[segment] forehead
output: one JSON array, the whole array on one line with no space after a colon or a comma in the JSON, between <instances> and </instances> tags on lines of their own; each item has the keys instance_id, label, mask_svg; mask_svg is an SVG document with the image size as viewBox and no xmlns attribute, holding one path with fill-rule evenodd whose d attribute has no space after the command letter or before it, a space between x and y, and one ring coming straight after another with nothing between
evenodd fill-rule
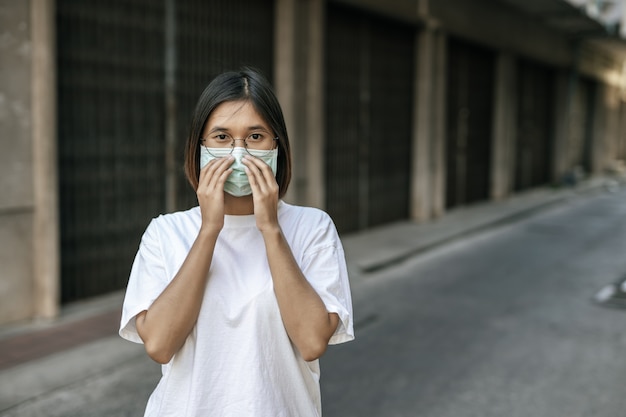
<instances>
[{"instance_id":1,"label":"forehead","mask_svg":"<svg viewBox=\"0 0 626 417\"><path fill-rule=\"evenodd\" d=\"M213 110L208 119L206 125L206 129L213 129L217 127L227 129L246 128L252 126L262 126L269 129L269 127L264 119L255 109L251 102L247 101L228 101L220 104Z\"/></svg>"}]
</instances>

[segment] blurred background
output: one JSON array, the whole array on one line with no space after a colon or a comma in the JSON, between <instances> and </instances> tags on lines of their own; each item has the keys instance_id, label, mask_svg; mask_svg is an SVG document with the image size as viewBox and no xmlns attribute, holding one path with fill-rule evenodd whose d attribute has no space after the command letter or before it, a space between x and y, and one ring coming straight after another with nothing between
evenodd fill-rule
<instances>
[{"instance_id":1,"label":"blurred background","mask_svg":"<svg viewBox=\"0 0 626 417\"><path fill-rule=\"evenodd\" d=\"M141 235L152 216L197 205L182 172L183 147L195 102L206 84L219 72L247 65L260 69L272 82L285 112L296 169L286 201L323 208L332 216L341 235L348 236L399 222L429 223L463 207L507 201L531 190L574 186L585 180L622 174L626 155L626 1L619 0L0 0L0 325L56 317L67 305L123 291Z\"/></svg>"},{"instance_id":2,"label":"blurred background","mask_svg":"<svg viewBox=\"0 0 626 417\"><path fill-rule=\"evenodd\" d=\"M576 182L582 178L621 169L626 153L626 14L623 1L613 0L360 0L330 1L266 0L166 0L162 1L6 0L0 2L0 256L3 272L0 287L0 324L35 317L54 317L63 304L123 289L140 236L152 216L196 205L195 197L182 174L182 152L194 103L205 85L219 72L251 64L271 78L283 106L294 151L295 173L287 201L327 209L342 234L405 219L424 221L442 216L450 209L482 201L501 200L533 187Z\"/></svg>"}]
</instances>

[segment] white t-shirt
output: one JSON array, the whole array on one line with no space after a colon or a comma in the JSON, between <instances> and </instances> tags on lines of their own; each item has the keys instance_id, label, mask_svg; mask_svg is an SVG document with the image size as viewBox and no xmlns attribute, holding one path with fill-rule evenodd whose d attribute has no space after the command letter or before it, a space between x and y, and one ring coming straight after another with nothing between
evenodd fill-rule
<instances>
[{"instance_id":1,"label":"white t-shirt","mask_svg":"<svg viewBox=\"0 0 626 417\"><path fill-rule=\"evenodd\" d=\"M148 402L145 416L208 417L305 417L321 415L320 380L319 361L305 362L292 344L284 327L274 292L263 239L257 227L254 215L226 217L216 244L202 305L196 325L184 344L170 362L162 367L163 376ZM343 249L332 220L321 210L290 205L281 201L278 210L279 221L284 235L302 272L320 296L329 312L337 313L341 320L329 343L336 344L354 339L351 297ZM152 220L144 233L132 268L124 302L119 334L124 338L142 344L135 326L135 315L148 309L177 273L197 236L201 222L200 208L196 207L187 211L164 215Z\"/></svg>"}]
</instances>

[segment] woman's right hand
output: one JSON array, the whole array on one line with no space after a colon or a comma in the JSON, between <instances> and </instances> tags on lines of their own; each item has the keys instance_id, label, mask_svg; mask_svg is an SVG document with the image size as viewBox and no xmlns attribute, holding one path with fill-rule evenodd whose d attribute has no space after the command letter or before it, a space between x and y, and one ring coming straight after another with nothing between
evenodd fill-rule
<instances>
[{"instance_id":1,"label":"woman's right hand","mask_svg":"<svg viewBox=\"0 0 626 417\"><path fill-rule=\"evenodd\" d=\"M235 158L231 156L210 161L200 172L198 189L196 193L201 210L202 222L200 231L179 270L167 286L147 310L137 315L136 324L138 333L144 343L149 356L157 362L163 364L170 362L172 358L182 347L197 321L208 277L217 238L224 224L224 186L226 179L232 171L231 166Z\"/></svg>"},{"instance_id":2,"label":"woman's right hand","mask_svg":"<svg viewBox=\"0 0 626 417\"><path fill-rule=\"evenodd\" d=\"M200 170L199 183L196 193L201 210L202 218L201 230L212 231L220 231L224 223L224 185L226 180L232 171L230 167L234 161L234 157L231 155L209 161L207 165Z\"/></svg>"}]
</instances>

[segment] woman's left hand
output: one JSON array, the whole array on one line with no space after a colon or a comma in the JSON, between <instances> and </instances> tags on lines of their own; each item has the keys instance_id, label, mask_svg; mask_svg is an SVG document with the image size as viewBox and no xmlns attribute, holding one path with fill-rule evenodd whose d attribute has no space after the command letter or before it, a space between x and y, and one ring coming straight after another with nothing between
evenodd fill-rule
<instances>
[{"instance_id":1,"label":"woman's left hand","mask_svg":"<svg viewBox=\"0 0 626 417\"><path fill-rule=\"evenodd\" d=\"M277 216L278 204L278 198L279 188L274 175L270 166L260 159L246 155L242 160L251 186L257 226L262 233L268 231L279 230L278 215Z\"/></svg>"},{"instance_id":2,"label":"woman's left hand","mask_svg":"<svg viewBox=\"0 0 626 417\"><path fill-rule=\"evenodd\" d=\"M281 231L278 221L278 202L279 188L271 168L262 160L247 155L242 159L251 186L257 226L263 236L270 270L281 316L288 335L305 361L317 360L326 350L328 343L338 326L339 318L336 313L329 313L321 297L307 280L295 259L288 243Z\"/></svg>"}]
</instances>

